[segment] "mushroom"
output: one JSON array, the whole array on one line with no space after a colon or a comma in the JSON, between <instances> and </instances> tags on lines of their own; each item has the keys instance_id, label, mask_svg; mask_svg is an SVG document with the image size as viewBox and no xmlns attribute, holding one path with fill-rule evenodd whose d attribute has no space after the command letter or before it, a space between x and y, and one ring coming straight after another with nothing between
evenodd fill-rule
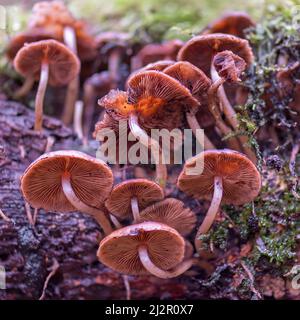
<instances>
[{"instance_id":1,"label":"mushroom","mask_svg":"<svg viewBox=\"0 0 300 320\"><path fill-rule=\"evenodd\" d=\"M128 81L128 88L127 92L116 90L111 91L108 95L99 100L99 104L114 114L119 114L124 116L128 119L131 132L143 145L150 149L156 161L156 168L157 180L160 185L164 186L167 179L167 171L162 150L160 146L159 142L150 137L147 132L154 128L158 129L162 128L170 130L180 127L182 122L182 105L188 105L192 108L198 106L198 102L185 87L176 80L169 76L159 71L145 71L134 74Z\"/></svg>"},{"instance_id":2,"label":"mushroom","mask_svg":"<svg viewBox=\"0 0 300 320\"><path fill-rule=\"evenodd\" d=\"M151 63L156 62L160 60L175 60L179 49L183 46L183 42L177 39L173 40L167 41L160 44L156 43L149 44L144 46L136 55L132 57L131 62L131 70L132 72L142 68L142 67Z\"/></svg>"},{"instance_id":3,"label":"mushroom","mask_svg":"<svg viewBox=\"0 0 300 320\"><path fill-rule=\"evenodd\" d=\"M88 140L89 132L92 126L93 119L95 108L97 104L97 97L102 96L108 93L113 86L113 81L108 71L102 71L104 72L94 74L90 77L84 82L83 91L84 91L83 95L84 107L84 136L86 140Z\"/></svg>"},{"instance_id":4,"label":"mushroom","mask_svg":"<svg viewBox=\"0 0 300 320\"><path fill-rule=\"evenodd\" d=\"M260 174L251 160L241 153L227 149L222 150L208 150L199 154L187 161L178 179L177 185L179 189L188 195L198 199L211 200L211 205L202 223L197 232L195 240L195 246L198 251L201 244L199 239L200 235L207 233L211 227L221 204L241 205L251 201L258 195L261 187L261 179ZM196 164L202 164L203 168L202 173L199 167L193 172L196 168Z\"/></svg>"},{"instance_id":5,"label":"mushroom","mask_svg":"<svg viewBox=\"0 0 300 320\"><path fill-rule=\"evenodd\" d=\"M165 68L163 72L177 80L183 85L188 88L191 93L199 102L202 108L203 109L207 107L207 92L211 84L210 79L199 69L190 63L188 62L178 62L166 68ZM201 129L196 117L197 110L189 108L189 105L187 105L186 115L187 121L196 138L197 129ZM214 145L204 133L204 149L215 149ZM204 113L207 110L203 110ZM203 143L200 140L199 143Z\"/></svg>"},{"instance_id":6,"label":"mushroom","mask_svg":"<svg viewBox=\"0 0 300 320\"><path fill-rule=\"evenodd\" d=\"M142 275L150 273L160 278L166 279L176 277L188 270L193 264L195 260L191 259L183 261L185 250L185 242L181 235L174 229L161 223L153 222L145 222L129 226L116 230L102 240L99 247L97 255L100 261L104 264L117 272L133 275Z\"/></svg>"},{"instance_id":7,"label":"mushroom","mask_svg":"<svg viewBox=\"0 0 300 320\"><path fill-rule=\"evenodd\" d=\"M58 38L61 39L74 54L78 55L81 61L86 61L93 60L97 56L96 43L93 37L88 32L85 23L74 18L71 13L62 1L42 1L34 4L32 11L33 13L29 25L30 28L44 28L45 30L49 30L56 33ZM70 124L73 118L73 114L75 103L78 97L79 87L79 74L69 82L65 101L65 105L62 119L65 124Z\"/></svg>"},{"instance_id":8,"label":"mushroom","mask_svg":"<svg viewBox=\"0 0 300 320\"><path fill-rule=\"evenodd\" d=\"M217 102L215 100L219 89L225 82L230 83L237 83L241 81L240 77L242 73L246 68L246 64L244 60L235 54L231 51L226 50L219 53L214 56L212 64L218 76L218 78L213 84L208 91L208 95L210 103L210 108L213 109ZM256 156L250 147L247 146L248 140L246 136L240 136L239 139L242 143L246 154L255 164L256 161ZM231 117L236 117L235 112ZM238 127L234 128L237 129Z\"/></svg>"},{"instance_id":9,"label":"mushroom","mask_svg":"<svg viewBox=\"0 0 300 320\"><path fill-rule=\"evenodd\" d=\"M213 83L219 80L219 76L215 69L213 62L213 58L217 53L228 50L240 57L245 61L248 67L253 61L253 54L248 42L248 41L231 35L221 34L209 34L207 35L197 36L188 41L181 49L178 54L178 61L188 61L204 71L206 75L210 75ZM238 125L236 114L228 99L222 85L221 84L218 90L218 95L224 109L224 113L227 120L234 129L237 129Z\"/></svg>"},{"instance_id":10,"label":"mushroom","mask_svg":"<svg viewBox=\"0 0 300 320\"><path fill-rule=\"evenodd\" d=\"M251 27L255 27L255 23L247 13L243 12L235 11L225 13L222 17L210 24L201 34L210 34L217 33L230 34L242 38L246 38L245 31Z\"/></svg>"},{"instance_id":11,"label":"mushroom","mask_svg":"<svg viewBox=\"0 0 300 320\"><path fill-rule=\"evenodd\" d=\"M193 211L186 207L182 201L172 198L167 198L167 199L157 202L143 210L140 214L139 222L152 221L162 223L167 225L173 228L179 232L183 236L187 236L194 229L196 222L196 217Z\"/></svg>"},{"instance_id":12,"label":"mushroom","mask_svg":"<svg viewBox=\"0 0 300 320\"><path fill-rule=\"evenodd\" d=\"M35 102L35 130L39 132L42 128L43 106L44 98L48 82L53 86L62 86L68 84L73 79L74 79L79 72L80 68L80 63L77 57L64 45L55 40L41 40L43 41L33 42L24 46L21 50L19 50L14 60L14 66L17 71L25 77L33 77L35 80L39 79L39 84Z\"/></svg>"},{"instance_id":13,"label":"mushroom","mask_svg":"<svg viewBox=\"0 0 300 320\"><path fill-rule=\"evenodd\" d=\"M148 64L141 69L139 69L139 73L141 71L148 71L152 70L159 71L163 72L165 69L176 63L174 60L161 60L151 63Z\"/></svg>"},{"instance_id":14,"label":"mushroom","mask_svg":"<svg viewBox=\"0 0 300 320\"><path fill-rule=\"evenodd\" d=\"M151 204L164 198L164 193L161 187L156 183L146 179L133 179L119 183L121 184L116 185L108 198L105 203L106 208L114 215L123 220L129 217L133 216L135 222L139 221L140 217L140 210L144 209Z\"/></svg>"},{"instance_id":15,"label":"mushroom","mask_svg":"<svg viewBox=\"0 0 300 320\"><path fill-rule=\"evenodd\" d=\"M25 43L29 43L49 39L55 39L55 35L51 32L40 28L33 28L19 33L11 38L6 49L6 54L9 60L13 61L18 52L23 46ZM21 87L17 91L14 96L18 99L24 97L29 93L33 86L35 81L33 77L26 77L25 81Z\"/></svg>"},{"instance_id":16,"label":"mushroom","mask_svg":"<svg viewBox=\"0 0 300 320\"><path fill-rule=\"evenodd\" d=\"M25 199L32 206L37 209L42 208L47 211L62 212L69 212L77 210L94 217L103 229L106 235L113 231L110 223L102 209L104 202L111 191L113 182L113 175L111 170L104 162L77 151L69 150L71 151L58 151L47 153L41 156L28 167L21 178L21 189Z\"/></svg>"}]
</instances>

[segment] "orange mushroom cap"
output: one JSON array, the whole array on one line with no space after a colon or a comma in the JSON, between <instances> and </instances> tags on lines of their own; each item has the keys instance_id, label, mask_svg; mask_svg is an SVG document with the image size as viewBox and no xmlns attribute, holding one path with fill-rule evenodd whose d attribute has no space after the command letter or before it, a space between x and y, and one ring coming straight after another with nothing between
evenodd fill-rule
<instances>
[{"instance_id":1,"label":"orange mushroom cap","mask_svg":"<svg viewBox=\"0 0 300 320\"><path fill-rule=\"evenodd\" d=\"M142 245L146 246L151 260L155 265L163 270L168 270L179 264L184 259L185 242L178 232L172 228L160 223L152 222L145 222L129 226L116 230L102 240L99 247L97 255L100 261L101 262L112 269L118 272L127 274L136 275L149 274L143 266L139 259L138 248Z\"/></svg>"},{"instance_id":2,"label":"orange mushroom cap","mask_svg":"<svg viewBox=\"0 0 300 320\"><path fill-rule=\"evenodd\" d=\"M231 12L225 13L222 17L215 21L210 24L203 32L203 34L211 33L219 33L230 34L241 38L245 38L245 30L251 27L255 26L255 23L247 13L235 11L236 12Z\"/></svg>"},{"instance_id":3,"label":"orange mushroom cap","mask_svg":"<svg viewBox=\"0 0 300 320\"><path fill-rule=\"evenodd\" d=\"M125 181L115 186L113 190L108 198L105 203L106 207L111 213L119 218L123 219L128 217L132 215L131 204L131 199L136 197L139 207L141 211L151 204L164 198L164 193L162 188L156 183L146 179L133 179L131 180Z\"/></svg>"},{"instance_id":4,"label":"orange mushroom cap","mask_svg":"<svg viewBox=\"0 0 300 320\"><path fill-rule=\"evenodd\" d=\"M33 42L29 44L25 44L23 48L19 50L14 60L14 66L17 71L25 77L33 76L37 81L40 76L41 64L46 61L49 65L49 84L53 86L62 86L67 84L79 73L80 67L80 63L75 54L64 45L55 40L41 40L43 41Z\"/></svg>"},{"instance_id":5,"label":"orange mushroom cap","mask_svg":"<svg viewBox=\"0 0 300 320\"><path fill-rule=\"evenodd\" d=\"M214 190L214 178L217 176L222 178L223 192L222 203L225 204L241 205L251 201L258 195L261 187L261 176L253 162L244 155L238 152L227 149L222 150L208 150L201 153L190 159L184 166L177 183L178 188L188 195L198 199L204 199L211 200ZM190 170L195 167L196 162L201 161L204 165L203 172L196 175L188 174L187 170Z\"/></svg>"},{"instance_id":6,"label":"orange mushroom cap","mask_svg":"<svg viewBox=\"0 0 300 320\"><path fill-rule=\"evenodd\" d=\"M165 224L173 228L178 231L181 235L185 236L189 234L194 228L196 224L196 217L193 211L186 207L182 201L173 198L169 198L162 201L156 203L148 207L141 212L140 213L140 222L149 221L153 221Z\"/></svg>"},{"instance_id":7,"label":"orange mushroom cap","mask_svg":"<svg viewBox=\"0 0 300 320\"><path fill-rule=\"evenodd\" d=\"M11 39L6 49L6 53L8 58L11 60L13 60L17 54L20 49L27 43L36 42L41 40L52 39L59 40L54 33L48 30L48 31L42 28L34 28L29 30L27 30L19 33L13 37Z\"/></svg>"},{"instance_id":8,"label":"orange mushroom cap","mask_svg":"<svg viewBox=\"0 0 300 320\"><path fill-rule=\"evenodd\" d=\"M212 60L215 54L222 51L228 50L239 56L244 59L247 65L251 64L253 60L253 53L248 41L237 37L232 35L218 33L216 34L201 35L195 37L190 40L183 46L179 52L177 57L179 61L188 61L202 70L208 75L210 74L210 68Z\"/></svg>"},{"instance_id":9,"label":"orange mushroom cap","mask_svg":"<svg viewBox=\"0 0 300 320\"><path fill-rule=\"evenodd\" d=\"M157 71L145 71L143 72L139 72L133 75L128 81L128 101L135 106L135 112L145 118L155 115L168 104L172 104L173 106L180 105L189 105L190 108L197 107L199 103L191 94L187 88L180 84L180 82L161 72Z\"/></svg>"},{"instance_id":10,"label":"orange mushroom cap","mask_svg":"<svg viewBox=\"0 0 300 320\"><path fill-rule=\"evenodd\" d=\"M72 187L77 197L83 202L91 206L98 208L102 207L112 188L113 180L112 171L104 162L77 151L56 151L42 155L29 166L24 173L21 179L21 188L25 199L35 208L42 208L48 211L61 212L66 212L75 211L75 209L70 203L65 196L62 187L61 178L65 171L70 173Z\"/></svg>"},{"instance_id":11,"label":"orange mushroom cap","mask_svg":"<svg viewBox=\"0 0 300 320\"><path fill-rule=\"evenodd\" d=\"M201 104L205 104L203 100L207 100L207 91L211 85L211 81L200 69L188 62L184 61L180 61L166 68L163 72L168 75L177 80L183 85L188 88L191 93Z\"/></svg>"}]
</instances>

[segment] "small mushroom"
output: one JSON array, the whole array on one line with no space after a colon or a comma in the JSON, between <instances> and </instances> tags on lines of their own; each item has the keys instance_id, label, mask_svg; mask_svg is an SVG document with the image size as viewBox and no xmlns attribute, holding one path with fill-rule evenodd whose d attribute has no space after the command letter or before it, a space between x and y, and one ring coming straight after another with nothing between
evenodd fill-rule
<instances>
[{"instance_id":1,"label":"small mushroom","mask_svg":"<svg viewBox=\"0 0 300 320\"><path fill-rule=\"evenodd\" d=\"M18 52L23 46L25 43L29 43L49 39L55 39L55 34L40 28L34 28L19 33L11 38L6 49L6 54L9 60L13 61ZM18 99L24 97L29 93L33 86L35 81L33 77L26 77L25 81L21 87L17 91L14 96Z\"/></svg>"},{"instance_id":2,"label":"small mushroom","mask_svg":"<svg viewBox=\"0 0 300 320\"><path fill-rule=\"evenodd\" d=\"M187 236L194 228L196 224L196 217L193 211L186 207L182 201L173 198L169 198L164 200L157 202L143 210L140 214L139 222L152 221L162 223L167 225L173 228L179 232L183 236Z\"/></svg>"},{"instance_id":3,"label":"small mushroom","mask_svg":"<svg viewBox=\"0 0 300 320\"><path fill-rule=\"evenodd\" d=\"M69 49L75 54L78 55L81 61L89 61L95 59L97 54L96 47L96 43L93 37L89 33L87 29L86 24L82 21L75 19L71 13L62 1L42 1L34 4L32 11L33 13L29 24L29 28L43 28L55 33L57 38L64 42ZM64 111L62 117L63 122L68 125L72 122L75 104L78 97L79 89L79 73L68 84L67 94L66 94Z\"/></svg>"},{"instance_id":4,"label":"small mushroom","mask_svg":"<svg viewBox=\"0 0 300 320\"><path fill-rule=\"evenodd\" d=\"M246 38L245 31L251 27L255 27L255 23L247 13L243 12L235 11L225 13L222 17L215 21L210 24L201 34L210 34L217 33L230 34L242 38Z\"/></svg>"},{"instance_id":5,"label":"small mushroom","mask_svg":"<svg viewBox=\"0 0 300 320\"><path fill-rule=\"evenodd\" d=\"M148 64L141 69L139 69L139 73L141 71L151 71L149 70L159 71L163 72L165 69L171 66L176 63L174 60L161 60L151 63Z\"/></svg>"},{"instance_id":6,"label":"small mushroom","mask_svg":"<svg viewBox=\"0 0 300 320\"><path fill-rule=\"evenodd\" d=\"M92 76L85 80L83 88L84 94L83 92L84 112L84 136L87 141L88 139L89 133L92 126L95 111L95 107L97 104L97 97L106 95L113 87L113 81L108 71L102 71L104 72L93 74Z\"/></svg>"},{"instance_id":7,"label":"small mushroom","mask_svg":"<svg viewBox=\"0 0 300 320\"><path fill-rule=\"evenodd\" d=\"M154 43L146 45L134 56L132 57L131 62L131 71L133 72L140 69L144 66L157 61L162 60L175 60L179 49L183 46L183 42L177 39L173 40L167 41L160 44L158 43Z\"/></svg>"},{"instance_id":8,"label":"small mushroom","mask_svg":"<svg viewBox=\"0 0 300 320\"><path fill-rule=\"evenodd\" d=\"M194 264L194 259L190 259L183 261L185 250L185 242L181 235L174 229L163 224L155 222L144 222L142 223L129 226L116 230L102 240L99 247L97 255L100 261L107 266L116 271L121 273L133 275L142 275L150 273L160 278L166 279L176 277L188 270Z\"/></svg>"},{"instance_id":9,"label":"small mushroom","mask_svg":"<svg viewBox=\"0 0 300 320\"><path fill-rule=\"evenodd\" d=\"M51 86L62 86L68 84L78 74L80 67L80 63L77 57L64 45L55 40L41 40L43 41L33 42L24 46L17 54L14 60L14 66L17 71L25 77L32 77L37 80L39 79L39 84L35 102L35 124L34 129L37 131L41 131L42 127L43 107L44 98L48 82Z\"/></svg>"},{"instance_id":10,"label":"small mushroom","mask_svg":"<svg viewBox=\"0 0 300 320\"><path fill-rule=\"evenodd\" d=\"M21 187L24 197L28 203L35 208L43 208L44 210L58 212L69 212L77 210L90 215L96 219L107 235L113 230L110 224L102 209L104 202L111 191L113 182L113 174L109 167L103 162L80 152L72 151L57 151L48 153L41 156L28 167L21 178Z\"/></svg>"},{"instance_id":11,"label":"small mushroom","mask_svg":"<svg viewBox=\"0 0 300 320\"><path fill-rule=\"evenodd\" d=\"M202 112L206 112L205 108L207 107L207 94L208 90L211 85L210 79L199 69L190 63L182 61L174 64L166 68L163 72L168 75L179 81L183 85L188 88L191 93L199 102L201 106ZM197 120L196 115L197 110L189 108L189 104L186 107L186 115L187 121L190 127L194 133L197 138L196 130L201 128ZM204 136L204 149L215 149L214 145L205 134ZM200 140L199 143L203 143Z\"/></svg>"},{"instance_id":12,"label":"small mushroom","mask_svg":"<svg viewBox=\"0 0 300 320\"><path fill-rule=\"evenodd\" d=\"M131 180L125 181L115 186L113 190L108 198L105 203L105 205L109 211L111 213L121 219L125 219L129 217L133 216L135 222L139 221L140 217L140 210L144 209L151 204L164 198L164 193L162 188L156 183L146 179L135 179Z\"/></svg>"},{"instance_id":13,"label":"small mushroom","mask_svg":"<svg viewBox=\"0 0 300 320\"><path fill-rule=\"evenodd\" d=\"M201 225L198 230L195 240L195 246L199 251L201 243L199 239L200 235L207 233L211 227L218 211L221 203L226 204L241 205L251 201L258 195L261 187L261 179L260 174L251 160L241 153L227 149L222 150L211 150L205 151L199 154L187 161L178 179L177 185L180 190L197 199L202 199L211 200L211 205ZM199 163L203 164L203 168L202 172L192 172L195 167Z\"/></svg>"},{"instance_id":14,"label":"small mushroom","mask_svg":"<svg viewBox=\"0 0 300 320\"><path fill-rule=\"evenodd\" d=\"M215 69L214 58L218 53L225 51L230 51L237 56L245 61L247 67L253 62L253 55L251 47L249 45L248 41L231 35L221 34L209 34L194 37L186 43L178 53L178 60L185 60L190 62L202 70L208 75L210 75L213 82L213 84L218 83L220 77ZM218 86L217 94L223 109L226 119L234 130L238 130L239 125L236 113L228 99L224 89L223 84ZM250 155L250 150L246 145L245 150L248 156L253 157L253 153ZM242 138L238 137L244 145L247 140L245 137Z\"/></svg>"}]
</instances>

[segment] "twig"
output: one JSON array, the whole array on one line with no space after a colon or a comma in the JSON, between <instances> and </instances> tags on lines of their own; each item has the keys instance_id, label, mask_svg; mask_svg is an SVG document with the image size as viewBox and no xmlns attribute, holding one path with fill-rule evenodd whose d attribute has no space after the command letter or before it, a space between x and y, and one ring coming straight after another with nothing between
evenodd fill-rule
<instances>
[{"instance_id":1,"label":"twig","mask_svg":"<svg viewBox=\"0 0 300 320\"><path fill-rule=\"evenodd\" d=\"M131 290L128 276L126 275L122 275L123 280L126 291L126 300L131 300Z\"/></svg>"},{"instance_id":2,"label":"twig","mask_svg":"<svg viewBox=\"0 0 300 320\"><path fill-rule=\"evenodd\" d=\"M294 176L296 175L295 170L295 166L297 154L299 153L300 147L300 143L297 144L293 146L290 158L289 165L289 169L293 177Z\"/></svg>"},{"instance_id":3,"label":"twig","mask_svg":"<svg viewBox=\"0 0 300 320\"><path fill-rule=\"evenodd\" d=\"M12 220L6 216L2 210L0 208L0 216L3 220L7 222L11 222Z\"/></svg>"},{"instance_id":4,"label":"twig","mask_svg":"<svg viewBox=\"0 0 300 320\"><path fill-rule=\"evenodd\" d=\"M254 282L255 280L253 275L249 269L243 261L239 262L245 271L251 283L250 287L253 293L255 293L259 299L262 299L262 297L258 290L254 287Z\"/></svg>"},{"instance_id":5,"label":"twig","mask_svg":"<svg viewBox=\"0 0 300 320\"><path fill-rule=\"evenodd\" d=\"M57 260L54 257L53 262L53 264L50 269L50 272L47 277L44 284L42 294L39 299L40 300L44 300L46 291L48 284L51 279L56 273L59 268L59 264Z\"/></svg>"}]
</instances>

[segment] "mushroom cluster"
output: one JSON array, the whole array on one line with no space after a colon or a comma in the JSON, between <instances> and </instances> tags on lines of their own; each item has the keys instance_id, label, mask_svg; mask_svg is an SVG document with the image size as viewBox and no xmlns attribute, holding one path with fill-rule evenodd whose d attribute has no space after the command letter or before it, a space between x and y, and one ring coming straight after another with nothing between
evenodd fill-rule
<instances>
[{"instance_id":1,"label":"mushroom cluster","mask_svg":"<svg viewBox=\"0 0 300 320\"><path fill-rule=\"evenodd\" d=\"M240 134L238 112L235 107L244 72L253 62L253 52L248 42L244 37L246 28L253 26L252 20L244 14L227 15L185 43L177 40L156 44L140 45L137 51L131 43L129 35L124 33L105 32L94 37L89 34L84 23L74 18L62 2L54 1L36 4L27 30L12 39L7 50L16 70L28 80L18 95L25 95L35 79L39 81L35 105L35 130L42 130L43 103L47 85L58 86L68 85L65 108L63 118L65 123L70 124L80 89L84 106L84 135L87 142L94 117L94 108L97 100L103 111L102 117L96 125L95 136L103 129L112 129L120 140L119 121L126 120L127 130L155 157L156 179L136 177L114 184L113 170L103 161L75 150L49 152L42 155L28 167L21 179L21 188L25 199L33 208L62 213L77 211L87 214L96 220L104 233L97 254L99 261L117 272L133 275L151 274L161 278L177 277L199 262L194 252L195 248L200 258L202 253L202 236L210 231L222 204L241 205L251 202L260 193L261 177L256 165L256 155L244 133ZM186 204L167 192L168 173L162 142L153 138L150 131L154 129L177 130L182 131L189 128L194 133L194 143L200 144L204 150L185 162L174 189L196 199L210 201L210 206L196 233L194 229L201 220ZM197 132L201 128L205 130L204 141L198 137ZM81 89L79 77L80 73L84 81ZM170 147L175 150L177 146L175 142ZM114 170L121 170L118 162ZM194 248L189 242L194 239Z\"/></svg>"}]
</instances>

